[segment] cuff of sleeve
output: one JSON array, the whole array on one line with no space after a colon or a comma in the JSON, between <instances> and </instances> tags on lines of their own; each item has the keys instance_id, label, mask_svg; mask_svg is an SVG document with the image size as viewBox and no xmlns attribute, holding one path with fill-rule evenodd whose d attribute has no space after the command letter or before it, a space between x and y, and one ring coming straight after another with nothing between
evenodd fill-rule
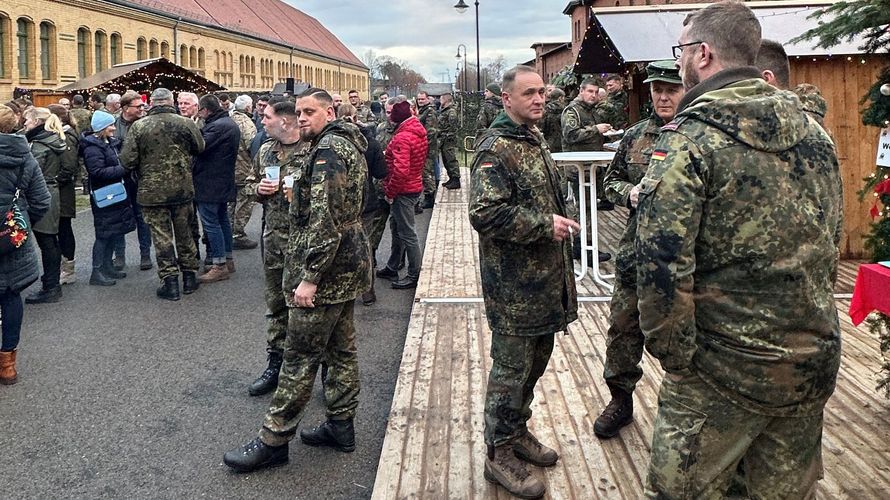
<instances>
[{"instance_id":1,"label":"cuff of sleeve","mask_svg":"<svg viewBox=\"0 0 890 500\"><path fill-rule=\"evenodd\" d=\"M302 276L302 281L310 282L317 285L320 278L320 274L303 269Z\"/></svg>"}]
</instances>

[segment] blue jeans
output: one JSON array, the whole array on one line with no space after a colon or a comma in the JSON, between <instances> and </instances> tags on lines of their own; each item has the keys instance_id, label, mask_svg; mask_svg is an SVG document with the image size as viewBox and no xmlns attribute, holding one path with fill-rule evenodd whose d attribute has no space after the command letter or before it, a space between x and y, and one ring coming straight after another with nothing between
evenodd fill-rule
<instances>
[{"instance_id":1,"label":"blue jeans","mask_svg":"<svg viewBox=\"0 0 890 500\"><path fill-rule=\"evenodd\" d=\"M4 293L0 294L0 314L2 314L2 346L0 350L8 352L15 350L19 342L20 334L23 318L23 304L19 291L8 290Z\"/></svg>"},{"instance_id":2,"label":"blue jeans","mask_svg":"<svg viewBox=\"0 0 890 500\"><path fill-rule=\"evenodd\" d=\"M407 253L408 263L407 277L416 280L419 276L421 261L421 252L415 228L415 216L414 207L418 202L420 195L400 195L395 198L391 206L391 215L390 223L393 230L393 250L386 266L391 270L396 271L401 263L403 251Z\"/></svg>"},{"instance_id":3,"label":"blue jeans","mask_svg":"<svg viewBox=\"0 0 890 500\"><path fill-rule=\"evenodd\" d=\"M137 203L132 204L133 211L136 221L137 234L140 251L140 256L150 256L151 238L150 230L144 219L141 206ZM114 255L121 257L125 256L126 242L125 238L121 238L115 242L114 251Z\"/></svg>"},{"instance_id":4,"label":"blue jeans","mask_svg":"<svg viewBox=\"0 0 890 500\"><path fill-rule=\"evenodd\" d=\"M210 254L214 265L225 264L226 258L231 258L232 254L232 247L233 235L226 202L218 203L210 203L198 202L197 206L202 225L208 237Z\"/></svg>"},{"instance_id":5,"label":"blue jeans","mask_svg":"<svg viewBox=\"0 0 890 500\"><path fill-rule=\"evenodd\" d=\"M123 234L105 238L96 238L92 250L92 261L93 269L97 270L101 268L108 269L112 266L112 256L115 251L122 246L125 239ZM123 253L118 253L119 256L123 256Z\"/></svg>"}]
</instances>

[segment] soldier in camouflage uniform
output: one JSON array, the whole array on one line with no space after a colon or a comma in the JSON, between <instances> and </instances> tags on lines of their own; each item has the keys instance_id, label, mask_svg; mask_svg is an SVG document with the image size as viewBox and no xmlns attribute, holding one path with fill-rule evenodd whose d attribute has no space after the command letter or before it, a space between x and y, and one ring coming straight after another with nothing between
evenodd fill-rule
<instances>
[{"instance_id":1,"label":"soldier in camouflage uniform","mask_svg":"<svg viewBox=\"0 0 890 500\"><path fill-rule=\"evenodd\" d=\"M377 123L377 116L373 113L368 105L362 101L357 91L351 89L348 93L349 102L356 108L356 116L358 123L362 126L375 126Z\"/></svg>"},{"instance_id":2,"label":"soldier in camouflage uniform","mask_svg":"<svg viewBox=\"0 0 890 500\"><path fill-rule=\"evenodd\" d=\"M544 116L540 123L539 128L546 139L551 153L557 153L562 151L562 138L561 117L562 113L566 106L564 100L566 95L562 90L554 88L550 93L544 111Z\"/></svg>"},{"instance_id":3,"label":"soldier in camouflage uniform","mask_svg":"<svg viewBox=\"0 0 890 500\"><path fill-rule=\"evenodd\" d=\"M423 181L425 200L422 208L432 208L434 204L439 180L436 175L436 163L438 159L438 142L439 130L438 115L426 92L419 92L416 97L418 118L423 125L427 132L428 146L427 160L423 172Z\"/></svg>"},{"instance_id":4,"label":"soldier in camouflage uniform","mask_svg":"<svg viewBox=\"0 0 890 500\"><path fill-rule=\"evenodd\" d=\"M528 430L526 424L531 416L530 406L537 381L546 369L554 344L554 333L566 330L569 323L577 319L577 303L570 244L571 232L579 230L579 225L568 218L567 205L561 189L564 179L551 158L544 138L534 125L543 117L545 86L540 76L531 67L519 66L504 74L504 110L476 142L476 154L471 170L472 177L469 207L470 222L479 234L482 285L487 319L492 333L491 354L492 362L485 403L485 440L488 450L488 459L485 464L485 477L523 498L538 498L544 494L544 484L527 471L525 461L540 466L554 466L559 458L557 452L541 444Z\"/></svg>"},{"instance_id":5,"label":"soldier in camouflage uniform","mask_svg":"<svg viewBox=\"0 0 890 500\"><path fill-rule=\"evenodd\" d=\"M503 106L501 88L497 83L491 83L484 89L484 100L481 106L477 117L476 130L477 137L481 135L490 125L495 119L499 113L503 110Z\"/></svg>"},{"instance_id":6,"label":"soldier in camouflage uniform","mask_svg":"<svg viewBox=\"0 0 890 500\"><path fill-rule=\"evenodd\" d=\"M136 172L138 179L137 202L142 206L144 219L150 228L155 246L159 277L163 284L157 291L158 297L170 300L179 300L180 296L178 277L181 269L183 276L183 292L187 294L194 292L198 286L195 274L198 269L197 250L191 234L190 221L194 216L192 170L193 157L205 149L201 133L193 121L178 115L174 107L173 96L169 89L159 88L152 93L150 110L147 116L131 125L120 159L125 168Z\"/></svg>"},{"instance_id":7,"label":"soldier in camouflage uniform","mask_svg":"<svg viewBox=\"0 0 890 500\"><path fill-rule=\"evenodd\" d=\"M459 119L457 109L453 102L453 96L450 94L445 94L441 96L441 103L442 107L439 112L438 123L439 121L439 148L444 166L450 180L442 184L446 189L460 189L461 185L460 180L460 167L457 157L458 146L457 137L460 127Z\"/></svg>"},{"instance_id":8,"label":"soldier in camouflage uniform","mask_svg":"<svg viewBox=\"0 0 890 500\"><path fill-rule=\"evenodd\" d=\"M613 110L615 117L615 122L609 122L617 129L624 129L628 124L628 115L629 101L627 93L624 88L624 82L622 76L615 74L606 77L605 87L608 94L605 100Z\"/></svg>"},{"instance_id":9,"label":"soldier in camouflage uniform","mask_svg":"<svg viewBox=\"0 0 890 500\"><path fill-rule=\"evenodd\" d=\"M257 201L256 189L253 185L258 181L254 173L254 165L249 153L250 145L257 133L256 126L252 117L252 99L246 95L241 95L235 101L235 109L230 115L233 121L238 125L241 136L235 168L236 202L229 202L229 209L232 225L233 249L251 249L257 247L257 242L249 239L245 232L245 228L249 221L253 212L254 205Z\"/></svg>"},{"instance_id":10,"label":"soldier in camouflage uniform","mask_svg":"<svg viewBox=\"0 0 890 500\"><path fill-rule=\"evenodd\" d=\"M247 186L255 192L264 209L263 260L265 283L264 297L266 302L268 323L267 336L268 368L248 387L249 394L254 396L269 393L277 387L285 346L288 321L288 310L283 283L286 249L289 236L289 202L281 185L285 176L293 175L301 169L310 148L310 143L301 140L295 107L291 102L280 102L265 107L263 125L270 138L261 146L252 169L253 181ZM264 173L267 166L280 166L279 181L266 179Z\"/></svg>"},{"instance_id":11,"label":"soldier in camouflage uniform","mask_svg":"<svg viewBox=\"0 0 890 500\"><path fill-rule=\"evenodd\" d=\"M648 349L666 372L660 391L646 491L649 498L722 498L737 470L741 470L748 498L807 498L822 474L821 455L822 416L825 403L834 391L841 352L840 331L833 293L842 225L842 187L835 147L823 129L805 113L795 94L767 85L753 64L760 44L760 24L749 8L740 2L716 3L687 17L678 42L680 73L688 90L673 121L663 128L640 186L636 243L640 321Z\"/></svg>"},{"instance_id":12,"label":"soldier in camouflage uniform","mask_svg":"<svg viewBox=\"0 0 890 500\"><path fill-rule=\"evenodd\" d=\"M328 419L311 431L300 431L301 441L312 446L329 446L348 453L355 450L353 419L358 402L359 382L353 315L354 299L371 285L370 251L361 223L362 200L367 171L364 151L368 142L353 124L335 119L331 96L323 90L311 87L301 95L296 104L302 139L311 142L311 149L302 167L294 172L293 200L289 206L290 230L285 259L284 288L290 313L284 355L278 386L258 437L245 445L225 453L224 463L239 471L250 471L285 463L288 459L288 443L294 436L310 397L320 363L325 359L330 369L324 385Z\"/></svg>"},{"instance_id":13,"label":"soldier in camouflage uniform","mask_svg":"<svg viewBox=\"0 0 890 500\"><path fill-rule=\"evenodd\" d=\"M788 90L790 86L790 66L785 48L779 42L763 39L757 57L756 66L761 70L764 81L775 87L784 90ZM794 90L803 105L805 111L816 120L819 125L824 127L824 119L827 112L827 104L818 88L814 85L805 83L797 86Z\"/></svg>"},{"instance_id":14,"label":"soldier in camouflage uniform","mask_svg":"<svg viewBox=\"0 0 890 500\"><path fill-rule=\"evenodd\" d=\"M646 83L650 83L650 94L655 107L651 117L636 124L628 129L604 178L605 196L614 203L629 209L626 227L618 244L615 287L612 295L610 325L607 334L606 358L604 362L604 377L613 398L595 422L594 433L601 438L610 438L618 434L620 429L631 422L633 417L633 391L642 374L639 364L642 357L644 338L639 325L636 288L637 263L633 244L636 234L636 209L639 192L637 185L644 176L656 141L663 125L673 119L684 92L681 80L674 60L654 62L648 65Z\"/></svg>"}]
</instances>

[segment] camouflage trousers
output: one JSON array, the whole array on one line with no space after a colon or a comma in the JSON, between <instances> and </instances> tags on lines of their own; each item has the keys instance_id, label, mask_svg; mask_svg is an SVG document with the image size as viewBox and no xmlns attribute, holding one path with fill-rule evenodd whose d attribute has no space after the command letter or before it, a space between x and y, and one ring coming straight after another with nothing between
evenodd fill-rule
<instances>
[{"instance_id":1,"label":"camouflage trousers","mask_svg":"<svg viewBox=\"0 0 890 500\"><path fill-rule=\"evenodd\" d=\"M434 156L428 156L426 160L422 174L423 189L423 193L428 195L436 192L439 180L436 175L435 168L438 155Z\"/></svg>"},{"instance_id":2,"label":"camouflage trousers","mask_svg":"<svg viewBox=\"0 0 890 500\"><path fill-rule=\"evenodd\" d=\"M228 202L228 206L232 228L233 239L246 238L245 228L249 222L252 215L254 206L257 201L255 192L248 186L237 186L236 202Z\"/></svg>"},{"instance_id":3,"label":"camouflage trousers","mask_svg":"<svg viewBox=\"0 0 890 500\"><path fill-rule=\"evenodd\" d=\"M390 214L390 205L384 199L378 205L377 210L362 215L362 222L364 230L368 238L372 256L372 263L376 266L376 253L383 235L386 229L386 224Z\"/></svg>"},{"instance_id":4,"label":"camouflage trousers","mask_svg":"<svg viewBox=\"0 0 890 500\"><path fill-rule=\"evenodd\" d=\"M457 155L458 147L455 139L449 138L440 140L440 151L444 167L448 175L449 179L460 179L460 165L457 159Z\"/></svg>"},{"instance_id":5,"label":"camouflage trousers","mask_svg":"<svg viewBox=\"0 0 890 500\"><path fill-rule=\"evenodd\" d=\"M142 206L144 220L149 227L155 247L156 259L158 267L158 275L161 280L170 276L178 276L180 270L185 271L197 272L198 268L197 252L191 229L191 221L195 219L193 202L188 202L176 205Z\"/></svg>"},{"instance_id":6,"label":"camouflage trousers","mask_svg":"<svg viewBox=\"0 0 890 500\"><path fill-rule=\"evenodd\" d=\"M319 365L324 360L328 366L328 373L324 383L324 394L327 405L327 418L335 420L353 418L358 404L358 397L360 389L354 326L354 299L343 303L328 305L317 305L313 308L290 308L288 328L279 382L258 437L265 443L272 446L279 446L293 438L311 396Z\"/></svg>"},{"instance_id":7,"label":"camouflage trousers","mask_svg":"<svg viewBox=\"0 0 890 500\"><path fill-rule=\"evenodd\" d=\"M531 416L530 406L534 396L535 385L546 369L554 346L554 334L538 336L513 336L493 334L490 353L492 364L487 387L484 416L484 439L487 446L500 446L522 435L527 431L526 424Z\"/></svg>"},{"instance_id":8,"label":"camouflage trousers","mask_svg":"<svg viewBox=\"0 0 890 500\"><path fill-rule=\"evenodd\" d=\"M645 494L647 498L668 499L712 499L725 498L727 489L738 479L747 491L746 498L775 499L806 499L822 475L821 443L823 415L791 418L773 417L751 412L733 403L709 386L697 374L690 374L677 381L666 375L660 390Z\"/></svg>"},{"instance_id":9,"label":"camouflage trousers","mask_svg":"<svg viewBox=\"0 0 890 500\"><path fill-rule=\"evenodd\" d=\"M624 259L628 252L634 251L625 247L619 249L616 261L619 267L610 306L610 325L607 333L606 356L603 377L612 392L618 390L631 394L643 374L640 364L642 357L645 339L640 327L639 320L638 299L636 291L635 277L628 276L621 269ZM635 272L635 268L631 262L631 271Z\"/></svg>"},{"instance_id":10,"label":"camouflage trousers","mask_svg":"<svg viewBox=\"0 0 890 500\"><path fill-rule=\"evenodd\" d=\"M287 236L274 231L268 231L263 236L263 244L264 279L265 283L264 298L268 311L267 343L269 351L281 353L285 351L289 312L285 298L287 292L283 290L283 279L285 263L285 254L287 243Z\"/></svg>"}]
</instances>

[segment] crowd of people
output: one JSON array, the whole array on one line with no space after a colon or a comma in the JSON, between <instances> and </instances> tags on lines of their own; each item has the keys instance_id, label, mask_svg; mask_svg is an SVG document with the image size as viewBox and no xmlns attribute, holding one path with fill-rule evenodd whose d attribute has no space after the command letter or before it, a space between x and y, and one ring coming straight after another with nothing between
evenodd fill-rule
<instances>
[{"instance_id":1,"label":"crowd of people","mask_svg":"<svg viewBox=\"0 0 890 500\"><path fill-rule=\"evenodd\" d=\"M485 478L522 498L540 498L546 487L527 467L556 465L561 456L527 430L535 386L547 367L556 334L578 319L573 260L581 256L578 217L579 176L556 168L553 151L602 151L613 130L625 129L611 166L596 174L599 210L628 209L627 225L618 246L604 373L612 398L594 423L594 435L611 439L633 420L633 395L645 347L664 370L645 493L650 498L751 497L806 498L821 474L822 409L834 389L840 354L839 325L832 299L844 205L836 151L821 123L827 108L812 85L790 93L788 62L781 44L762 39L758 18L740 2L725 0L689 15L673 49L677 60L653 62L646 68L652 115L630 127L627 96L619 76L582 80L576 98L565 104L566 91L546 85L533 68L518 65L485 89L471 170L469 218L479 237L482 286L491 339L492 364L485 396ZM451 95L441 96L438 111L428 94L381 96L365 104L354 90L343 97L312 87L296 97L203 95L157 88L146 103L137 93L89 97L89 111L80 95L40 109L18 100L0 108L0 202L32 222L20 247L0 256L0 304L3 320L0 383L15 383L15 356L23 310L20 292L39 279L36 243L43 269L40 290L25 299L32 304L60 299L61 284L75 281L72 223L77 175L83 168L95 226L90 285L111 286L124 277L124 234L138 231L142 269L151 269L150 247L154 245L161 299L174 300L235 273L234 250L256 248L244 231L257 202L263 207L262 253L268 324L268 367L247 389L252 396L275 392L256 437L224 454L224 464L241 473L285 463L320 368L327 410L324 422L299 432L302 443L350 452L356 448L354 422L360 389L355 341L354 302L375 303L374 278L389 280L393 289L413 289L418 284L422 254L414 217L434 204L439 182L436 165L440 155L447 173L446 189L461 189L457 149L457 117ZM375 257L388 220L392 236L389 257L381 267Z\"/></svg>"}]
</instances>

